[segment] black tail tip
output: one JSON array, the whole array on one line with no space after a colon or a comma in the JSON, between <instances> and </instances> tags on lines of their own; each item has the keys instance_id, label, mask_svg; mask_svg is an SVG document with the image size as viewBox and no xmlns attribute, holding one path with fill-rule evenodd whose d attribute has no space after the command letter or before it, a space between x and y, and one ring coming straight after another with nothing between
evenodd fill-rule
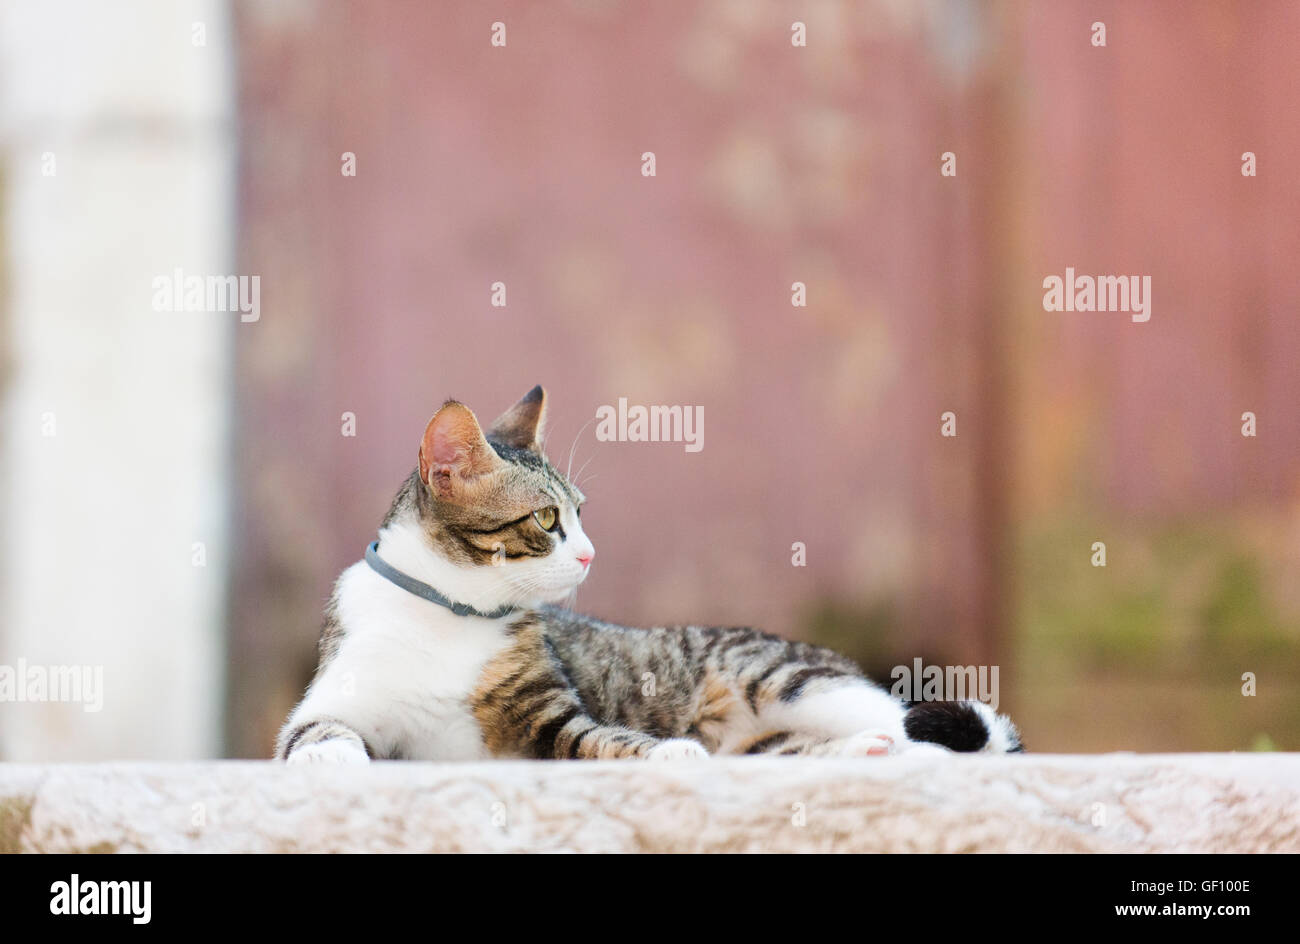
<instances>
[{"instance_id":1,"label":"black tail tip","mask_svg":"<svg viewBox=\"0 0 1300 944\"><path fill-rule=\"evenodd\" d=\"M983 750L993 741L992 749L1001 752L1019 752L1024 750L1014 726L1006 718L996 715L989 707L966 701L926 701L913 704L904 718L904 731L910 740L937 744L957 752L975 752Z\"/></svg>"}]
</instances>

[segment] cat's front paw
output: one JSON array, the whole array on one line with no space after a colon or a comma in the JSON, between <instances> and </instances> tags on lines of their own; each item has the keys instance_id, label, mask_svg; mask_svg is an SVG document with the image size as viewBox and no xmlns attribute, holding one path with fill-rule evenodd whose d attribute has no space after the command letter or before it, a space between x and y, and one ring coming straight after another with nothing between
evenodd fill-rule
<instances>
[{"instance_id":1,"label":"cat's front paw","mask_svg":"<svg viewBox=\"0 0 1300 944\"><path fill-rule=\"evenodd\" d=\"M646 760L666 760L670 761L681 760L704 759L710 756L708 751L697 742L686 738L674 738L661 741L648 751L646 755Z\"/></svg>"},{"instance_id":2,"label":"cat's front paw","mask_svg":"<svg viewBox=\"0 0 1300 944\"><path fill-rule=\"evenodd\" d=\"M370 759L365 750L351 741L340 738L333 738L297 748L287 757L287 765L318 764L355 765L369 763Z\"/></svg>"}]
</instances>

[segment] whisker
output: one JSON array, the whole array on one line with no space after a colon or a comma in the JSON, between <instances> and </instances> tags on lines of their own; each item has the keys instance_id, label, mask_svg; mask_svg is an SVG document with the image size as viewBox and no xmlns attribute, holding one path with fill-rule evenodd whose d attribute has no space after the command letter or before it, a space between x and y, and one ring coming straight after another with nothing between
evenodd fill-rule
<instances>
[{"instance_id":1,"label":"whisker","mask_svg":"<svg viewBox=\"0 0 1300 944\"><path fill-rule=\"evenodd\" d=\"M576 477L581 478L582 475L586 468L595 457L595 453L593 456L588 459L579 470ZM570 479L571 482L574 479Z\"/></svg>"},{"instance_id":2,"label":"whisker","mask_svg":"<svg viewBox=\"0 0 1300 944\"><path fill-rule=\"evenodd\" d=\"M566 479L570 478L569 473L571 470L577 444L582 434L586 429L597 417L592 416L575 435L568 460L566 471Z\"/></svg>"}]
</instances>

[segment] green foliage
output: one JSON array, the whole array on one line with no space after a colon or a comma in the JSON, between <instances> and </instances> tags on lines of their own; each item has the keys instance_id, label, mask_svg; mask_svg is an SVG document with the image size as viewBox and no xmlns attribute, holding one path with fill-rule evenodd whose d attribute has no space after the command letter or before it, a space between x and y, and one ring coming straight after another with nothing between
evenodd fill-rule
<instances>
[{"instance_id":1,"label":"green foliage","mask_svg":"<svg viewBox=\"0 0 1300 944\"><path fill-rule=\"evenodd\" d=\"M1222 680L1237 678L1242 670L1300 670L1300 628L1278 611L1264 579L1258 551L1228 529L1178 526L1156 530L1151 537L1133 528L1086 528L1067 523L1037 530L1023 542L1020 587L1020 634L1029 663L1077 673L1144 675ZM1092 567L1089 550L1099 531L1106 533L1108 559L1106 567Z\"/></svg>"},{"instance_id":2,"label":"green foliage","mask_svg":"<svg viewBox=\"0 0 1300 944\"><path fill-rule=\"evenodd\" d=\"M1264 733L1261 733L1256 735L1251 744L1250 750L1256 752L1273 752L1279 749L1276 745L1271 737Z\"/></svg>"},{"instance_id":3,"label":"green foliage","mask_svg":"<svg viewBox=\"0 0 1300 944\"><path fill-rule=\"evenodd\" d=\"M1015 651L997 657L1004 666L1002 699L1035 750L1087 751L1262 750L1294 749L1300 725L1300 614L1285 608L1290 589L1277 584L1287 576L1267 568L1277 561L1275 531L1230 522L1161 525L1143 521L1109 522L1089 518L1040 523L1023 531L1012 576ZM871 676L888 685L892 666L919 655L930 665L955 661L953 653L920 651L918 627L905 624L895 605L822 599L807 613L801 638L836 649L858 662ZM1093 542L1106 542L1107 567L1091 565ZM1243 673L1255 676L1255 695L1243 692Z\"/></svg>"},{"instance_id":4,"label":"green foliage","mask_svg":"<svg viewBox=\"0 0 1300 944\"><path fill-rule=\"evenodd\" d=\"M1228 522L1206 525L1062 521L1028 530L1020 548L1016 675L1012 683L1022 726L1042 750L1279 750L1269 730L1294 747L1292 733L1300 729L1300 619L1278 602L1287 596L1267 575L1271 536ZM1091 545L1099 539L1107 544L1107 567L1091 566ZM1254 673L1257 694L1244 695L1242 675Z\"/></svg>"}]
</instances>

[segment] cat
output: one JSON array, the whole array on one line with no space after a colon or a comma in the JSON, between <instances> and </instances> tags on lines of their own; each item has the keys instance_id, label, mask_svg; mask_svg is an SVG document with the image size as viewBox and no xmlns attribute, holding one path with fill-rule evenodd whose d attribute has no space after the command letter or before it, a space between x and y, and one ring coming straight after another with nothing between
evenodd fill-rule
<instances>
[{"instance_id":1,"label":"cat","mask_svg":"<svg viewBox=\"0 0 1300 944\"><path fill-rule=\"evenodd\" d=\"M580 522L585 496L546 459L541 444L547 395L538 385L501 416L485 434L471 409L450 399L429 420L419 446L417 467L403 484L364 559L342 572L327 608L315 677L278 737L275 756L291 763L365 763L373 759L600 758L688 759L720 754L871 756L916 749L1003 752L1023 749L1012 722L978 701L905 703L867 679L852 661L828 649L743 628L625 628L555 607L588 578L595 551Z\"/></svg>"}]
</instances>

